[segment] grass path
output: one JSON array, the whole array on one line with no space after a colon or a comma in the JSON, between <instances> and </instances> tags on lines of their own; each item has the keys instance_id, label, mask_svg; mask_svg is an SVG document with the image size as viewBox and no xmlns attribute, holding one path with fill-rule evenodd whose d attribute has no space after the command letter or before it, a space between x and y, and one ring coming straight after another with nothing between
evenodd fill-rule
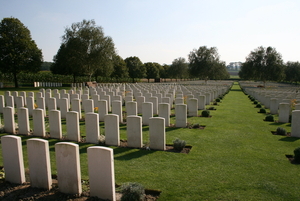
<instances>
[{"instance_id":1,"label":"grass path","mask_svg":"<svg viewBox=\"0 0 300 201\"><path fill-rule=\"evenodd\" d=\"M257 113L258 110L241 90L236 82L216 111L212 111L213 118L189 118L189 121L201 123L207 126L204 130L184 129L176 129L167 131L167 139L169 143L177 137L186 140L188 144L193 145L192 151L186 155L161 152L151 152L145 155L146 151L129 151L130 153L115 158L116 174L116 180L121 182L130 181L137 181L151 188L163 190L160 200L276 200L299 200L300 180L300 166L289 164L284 154L292 153L294 149L300 145L298 139L272 135L270 131L276 129L278 125L263 121L264 114ZM281 125L290 131L289 123Z\"/></svg>"}]
</instances>

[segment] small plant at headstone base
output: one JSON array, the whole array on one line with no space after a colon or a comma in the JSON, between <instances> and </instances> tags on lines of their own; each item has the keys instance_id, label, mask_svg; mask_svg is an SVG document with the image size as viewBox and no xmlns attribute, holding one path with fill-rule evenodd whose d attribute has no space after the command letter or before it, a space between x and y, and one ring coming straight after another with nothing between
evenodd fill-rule
<instances>
[{"instance_id":1,"label":"small plant at headstone base","mask_svg":"<svg viewBox=\"0 0 300 201\"><path fill-rule=\"evenodd\" d=\"M219 102L220 102L222 101L218 98L214 101Z\"/></svg>"},{"instance_id":2,"label":"small plant at headstone base","mask_svg":"<svg viewBox=\"0 0 300 201\"><path fill-rule=\"evenodd\" d=\"M273 115L268 115L265 117L265 121L268 121L273 122L274 120L274 119Z\"/></svg>"},{"instance_id":3,"label":"small plant at headstone base","mask_svg":"<svg viewBox=\"0 0 300 201\"><path fill-rule=\"evenodd\" d=\"M258 101L254 100L256 101L253 101L254 104L258 104Z\"/></svg>"},{"instance_id":4,"label":"small plant at headstone base","mask_svg":"<svg viewBox=\"0 0 300 201\"><path fill-rule=\"evenodd\" d=\"M143 186L139 183L135 182L128 182L130 183L126 183L121 186L121 192L122 194L121 201L140 201L144 199L145 194L145 190Z\"/></svg>"},{"instance_id":5,"label":"small plant at headstone base","mask_svg":"<svg viewBox=\"0 0 300 201\"><path fill-rule=\"evenodd\" d=\"M276 130L276 134L279 135L286 135L286 133L287 133L285 129L281 127L278 127Z\"/></svg>"},{"instance_id":6,"label":"small plant at headstone base","mask_svg":"<svg viewBox=\"0 0 300 201\"><path fill-rule=\"evenodd\" d=\"M263 108L262 107L259 111L259 113L266 113L266 110Z\"/></svg>"},{"instance_id":7,"label":"small plant at headstone base","mask_svg":"<svg viewBox=\"0 0 300 201\"><path fill-rule=\"evenodd\" d=\"M174 149L180 151L185 147L186 143L184 140L181 140L177 138L177 139L173 141L173 143Z\"/></svg>"},{"instance_id":8,"label":"small plant at headstone base","mask_svg":"<svg viewBox=\"0 0 300 201\"><path fill-rule=\"evenodd\" d=\"M295 149L294 152L294 162L299 163L300 163L300 147L299 147Z\"/></svg>"},{"instance_id":9,"label":"small plant at headstone base","mask_svg":"<svg viewBox=\"0 0 300 201\"><path fill-rule=\"evenodd\" d=\"M262 107L261 104L257 104L256 107L257 108L261 108Z\"/></svg>"},{"instance_id":10,"label":"small plant at headstone base","mask_svg":"<svg viewBox=\"0 0 300 201\"><path fill-rule=\"evenodd\" d=\"M205 117L209 117L210 115L210 111L208 110L204 110L203 112L202 110L201 116Z\"/></svg>"}]
</instances>

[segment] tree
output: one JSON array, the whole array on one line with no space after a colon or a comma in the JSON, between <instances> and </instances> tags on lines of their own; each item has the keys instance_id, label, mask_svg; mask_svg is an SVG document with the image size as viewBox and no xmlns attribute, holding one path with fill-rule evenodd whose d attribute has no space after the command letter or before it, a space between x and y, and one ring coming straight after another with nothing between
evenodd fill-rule
<instances>
[{"instance_id":1,"label":"tree","mask_svg":"<svg viewBox=\"0 0 300 201\"><path fill-rule=\"evenodd\" d=\"M74 64L82 69L89 77L90 82L93 75L101 75L104 77L110 76L113 70L113 56L116 54L114 44L112 38L104 35L102 27L96 25L95 20L83 20L82 22L74 23L69 27L65 28L65 34L62 38L62 44L58 54L63 54L58 56L56 55L54 59L54 63L63 63L66 69L72 69ZM68 62L61 61L61 58L65 58ZM67 72L73 72L73 70L67 70ZM74 54L70 54L71 51ZM75 71L78 69L77 67ZM72 55L75 54L76 56Z\"/></svg>"},{"instance_id":2,"label":"tree","mask_svg":"<svg viewBox=\"0 0 300 201\"><path fill-rule=\"evenodd\" d=\"M230 76L226 68L225 62L218 62L214 63L211 67L209 71L209 73L208 77L211 79L216 80L220 80L229 79L230 77Z\"/></svg>"},{"instance_id":3,"label":"tree","mask_svg":"<svg viewBox=\"0 0 300 201\"><path fill-rule=\"evenodd\" d=\"M134 82L134 79L137 78L144 78L146 75L146 71L145 67L138 57L134 56L135 57L129 57L125 59L126 64L128 68L129 76L131 79L132 77L132 82Z\"/></svg>"},{"instance_id":4,"label":"tree","mask_svg":"<svg viewBox=\"0 0 300 201\"><path fill-rule=\"evenodd\" d=\"M119 79L124 78L128 78L129 74L128 76L128 69L125 62L122 58L121 56L117 55L116 54L113 58L113 65L114 69L112 75L111 73L111 78L116 78L119 83Z\"/></svg>"},{"instance_id":5,"label":"tree","mask_svg":"<svg viewBox=\"0 0 300 201\"><path fill-rule=\"evenodd\" d=\"M160 69L160 73L159 71L160 75L160 77L165 79L166 82L166 78L169 78L169 74L168 74L170 66L171 65L163 64Z\"/></svg>"},{"instance_id":6,"label":"tree","mask_svg":"<svg viewBox=\"0 0 300 201\"><path fill-rule=\"evenodd\" d=\"M260 46L249 54L246 58L246 60L243 64L241 70L242 71L238 74L244 79L252 79L259 80L263 81L265 86L266 81L279 81L283 79L284 77L284 67L282 58L281 54L277 52L275 48L271 47L267 47L267 48Z\"/></svg>"},{"instance_id":7,"label":"tree","mask_svg":"<svg viewBox=\"0 0 300 201\"><path fill-rule=\"evenodd\" d=\"M68 75L72 75L73 77L73 82L76 83L76 77L84 75L85 71L82 67L84 64L84 46L78 38L74 38L69 40L65 43L62 43L57 53L53 58L53 62L50 69L53 74Z\"/></svg>"},{"instance_id":8,"label":"tree","mask_svg":"<svg viewBox=\"0 0 300 201\"><path fill-rule=\"evenodd\" d=\"M215 73L219 73L213 70L218 70L218 68L216 68L221 62L219 58L219 56L218 51L216 47L213 47L209 48L205 46L202 46L197 49L195 49L189 53L188 57L189 61L189 72L192 77L194 77L207 80L207 79L211 79L213 78Z\"/></svg>"},{"instance_id":9,"label":"tree","mask_svg":"<svg viewBox=\"0 0 300 201\"><path fill-rule=\"evenodd\" d=\"M173 61L169 69L169 74L171 78L175 78L177 82L177 79L182 79L187 77L188 75L188 65L185 60L184 58L180 57L174 60Z\"/></svg>"},{"instance_id":10,"label":"tree","mask_svg":"<svg viewBox=\"0 0 300 201\"><path fill-rule=\"evenodd\" d=\"M19 19L15 18L4 18L0 24L0 69L2 73L8 73L13 75L15 87L19 88L17 75L22 72L31 72L35 73L39 71L41 67L43 60L42 56L42 52L37 46L34 40L32 40L30 32Z\"/></svg>"},{"instance_id":11,"label":"tree","mask_svg":"<svg viewBox=\"0 0 300 201\"><path fill-rule=\"evenodd\" d=\"M291 82L300 82L300 64L297 60L297 62L293 62L289 61L290 62L287 62L285 70L285 80Z\"/></svg>"},{"instance_id":12,"label":"tree","mask_svg":"<svg viewBox=\"0 0 300 201\"><path fill-rule=\"evenodd\" d=\"M159 65L158 63L146 62L148 63L144 63L144 65L146 69L146 77L148 80L148 84L151 78L155 79L158 78L159 78Z\"/></svg>"}]
</instances>

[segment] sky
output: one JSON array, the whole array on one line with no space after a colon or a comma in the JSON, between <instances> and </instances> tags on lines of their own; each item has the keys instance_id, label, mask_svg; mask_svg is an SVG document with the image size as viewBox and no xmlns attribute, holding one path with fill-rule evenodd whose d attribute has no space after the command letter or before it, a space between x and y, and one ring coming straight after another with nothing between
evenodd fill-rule
<instances>
[{"instance_id":1,"label":"sky","mask_svg":"<svg viewBox=\"0 0 300 201\"><path fill-rule=\"evenodd\" d=\"M44 61L52 62L61 44L65 29L75 23L85 20L95 20L97 25L102 27L105 35L113 39L117 52L123 59L133 56L139 57L142 62L156 62L162 64L171 64L173 60L183 56L188 62L188 53L202 46L216 47L222 61L228 62L244 62L249 53L260 46L266 47L272 46L281 54L284 61L300 61L300 13L300 0L245 0L241 1L233 0L111 0L26 0L0 0L0 20L7 17L17 18L30 30L32 39L36 42L38 48L42 49Z\"/></svg>"}]
</instances>

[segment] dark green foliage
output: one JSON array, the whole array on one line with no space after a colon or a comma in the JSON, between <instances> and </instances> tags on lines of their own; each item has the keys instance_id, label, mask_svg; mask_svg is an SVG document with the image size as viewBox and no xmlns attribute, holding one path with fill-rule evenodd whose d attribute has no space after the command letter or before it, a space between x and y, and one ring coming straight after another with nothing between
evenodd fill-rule
<instances>
[{"instance_id":1,"label":"dark green foliage","mask_svg":"<svg viewBox=\"0 0 300 201\"><path fill-rule=\"evenodd\" d=\"M203 112L202 110L201 116L205 117L209 117L210 115L210 111L208 110L204 110Z\"/></svg>"},{"instance_id":2,"label":"dark green foliage","mask_svg":"<svg viewBox=\"0 0 300 201\"><path fill-rule=\"evenodd\" d=\"M187 143L183 140L181 140L177 138L177 139L173 141L174 146L173 144L175 150L181 151L185 146L186 144Z\"/></svg>"},{"instance_id":3,"label":"dark green foliage","mask_svg":"<svg viewBox=\"0 0 300 201\"><path fill-rule=\"evenodd\" d=\"M220 102L222 101L218 98L217 97L216 102Z\"/></svg>"},{"instance_id":4,"label":"dark green foliage","mask_svg":"<svg viewBox=\"0 0 300 201\"><path fill-rule=\"evenodd\" d=\"M276 134L279 135L286 135L286 130L284 128L280 127L278 127L276 131Z\"/></svg>"},{"instance_id":5,"label":"dark green foliage","mask_svg":"<svg viewBox=\"0 0 300 201\"><path fill-rule=\"evenodd\" d=\"M266 110L263 108L261 108L259 112L260 113L266 113Z\"/></svg>"},{"instance_id":6,"label":"dark green foliage","mask_svg":"<svg viewBox=\"0 0 300 201\"><path fill-rule=\"evenodd\" d=\"M265 117L265 121L268 121L273 122L274 121L274 117L272 115L268 115Z\"/></svg>"},{"instance_id":7,"label":"dark green foliage","mask_svg":"<svg viewBox=\"0 0 300 201\"><path fill-rule=\"evenodd\" d=\"M12 74L15 85L18 89L18 75L22 72L28 73L29 72L36 73L40 70L43 58L42 56L42 52L37 46L34 40L32 40L30 32L19 19L15 18L4 18L0 23L0 69L2 73Z\"/></svg>"},{"instance_id":8,"label":"dark green foliage","mask_svg":"<svg viewBox=\"0 0 300 201\"><path fill-rule=\"evenodd\" d=\"M294 152L294 161L298 163L300 163L300 147L299 147L295 149Z\"/></svg>"},{"instance_id":9,"label":"dark green foliage","mask_svg":"<svg viewBox=\"0 0 300 201\"><path fill-rule=\"evenodd\" d=\"M254 100L253 103L255 104L259 104L257 103L259 102Z\"/></svg>"},{"instance_id":10,"label":"dark green foliage","mask_svg":"<svg viewBox=\"0 0 300 201\"><path fill-rule=\"evenodd\" d=\"M136 182L128 182L130 183L126 183L121 186L121 192L122 194L121 201L140 201L144 199L145 192L144 187L140 184Z\"/></svg>"},{"instance_id":11,"label":"dark green foliage","mask_svg":"<svg viewBox=\"0 0 300 201\"><path fill-rule=\"evenodd\" d=\"M261 104L257 104L256 107L257 108L261 108L262 107Z\"/></svg>"}]
</instances>

